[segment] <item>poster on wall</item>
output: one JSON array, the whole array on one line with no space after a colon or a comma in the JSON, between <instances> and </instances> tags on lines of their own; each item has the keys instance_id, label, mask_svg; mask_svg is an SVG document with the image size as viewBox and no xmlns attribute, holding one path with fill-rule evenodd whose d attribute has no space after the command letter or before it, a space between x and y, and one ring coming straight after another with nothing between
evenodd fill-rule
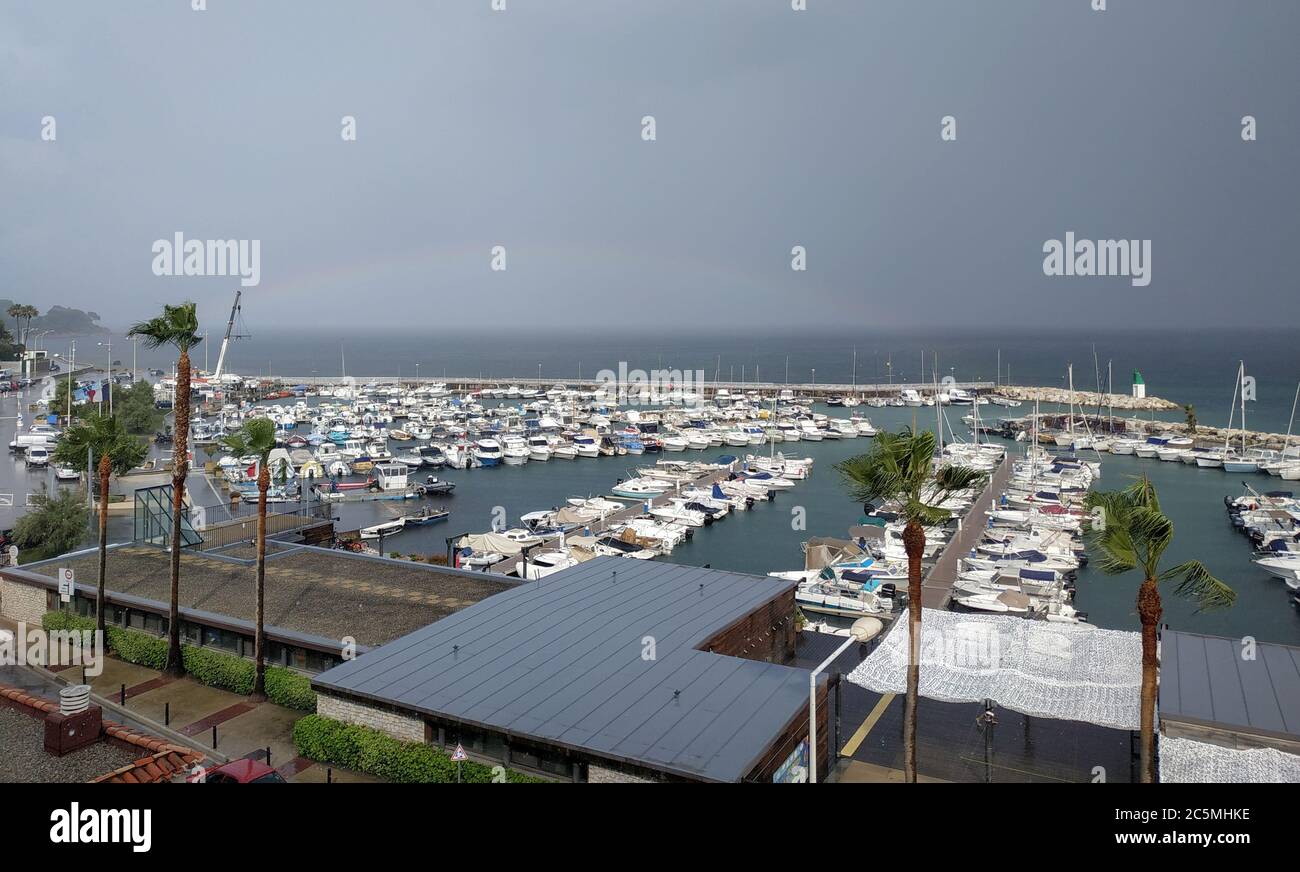
<instances>
[{"instance_id":1,"label":"poster on wall","mask_svg":"<svg viewBox=\"0 0 1300 872\"><path fill-rule=\"evenodd\" d=\"M773 775L773 783L806 783L808 779L809 763L809 742L805 739L799 743L789 756Z\"/></svg>"}]
</instances>

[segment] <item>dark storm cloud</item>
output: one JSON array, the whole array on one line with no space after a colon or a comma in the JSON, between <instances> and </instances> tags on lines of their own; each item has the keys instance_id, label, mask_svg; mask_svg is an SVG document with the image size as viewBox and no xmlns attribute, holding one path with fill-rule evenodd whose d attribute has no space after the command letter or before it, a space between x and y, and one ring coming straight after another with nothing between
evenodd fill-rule
<instances>
[{"instance_id":1,"label":"dark storm cloud","mask_svg":"<svg viewBox=\"0 0 1300 872\"><path fill-rule=\"evenodd\" d=\"M1112 0L1101 14L1086 0L812 1L798 14L786 2L572 2L512 0L497 14L488 1L263 3L209 0L205 13L172 2L8 4L0 13L0 255L8 298L94 309L118 325L186 295L200 301L205 321L222 321L236 282L225 278L158 278L150 270L154 239L261 239L261 285L245 290L246 318L272 324L554 323L815 325L1156 324L1293 323L1300 312L1292 269L1298 198L1295 36L1300 8L1294 1ZM1137 289L1125 278L1046 278L1041 245L1070 231L1085 239L1152 239L1152 283ZM1240 118L1258 117L1259 142L1241 142ZM940 118L957 117L957 142L940 142ZM506 245L508 270L489 270L489 250ZM807 247L808 271L790 270L790 248ZM40 141L41 118L57 118L57 142ZM357 142L339 138L343 115L357 118ZM655 115L658 141L641 141L642 116Z\"/></svg>"}]
</instances>

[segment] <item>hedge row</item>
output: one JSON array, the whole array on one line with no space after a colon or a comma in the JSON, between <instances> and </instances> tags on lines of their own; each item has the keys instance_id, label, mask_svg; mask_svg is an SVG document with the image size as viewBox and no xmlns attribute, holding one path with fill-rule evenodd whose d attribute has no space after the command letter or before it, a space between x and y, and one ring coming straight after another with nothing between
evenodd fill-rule
<instances>
[{"instance_id":1,"label":"hedge row","mask_svg":"<svg viewBox=\"0 0 1300 872\"><path fill-rule=\"evenodd\" d=\"M446 754L430 745L414 742L403 742L372 728L346 723L318 715L308 715L294 724L293 737L299 755L320 762L374 775L391 782L410 783L456 783L458 765ZM466 760L461 765L461 780L466 783L489 783L503 779L510 783L547 783L543 779Z\"/></svg>"},{"instance_id":2,"label":"hedge row","mask_svg":"<svg viewBox=\"0 0 1300 872\"><path fill-rule=\"evenodd\" d=\"M199 683L245 695L252 693L255 676L255 664L247 659L199 647L182 645L182 662L187 673ZM111 651L123 660L158 670L165 667L168 641L141 631L110 626L106 630L106 644ZM265 684L267 698L278 705L314 713L316 705L316 694L311 690L309 677L283 667L267 666ZM70 630L95 630L95 620L64 611L51 611L42 616L42 626L47 631Z\"/></svg>"}]
</instances>

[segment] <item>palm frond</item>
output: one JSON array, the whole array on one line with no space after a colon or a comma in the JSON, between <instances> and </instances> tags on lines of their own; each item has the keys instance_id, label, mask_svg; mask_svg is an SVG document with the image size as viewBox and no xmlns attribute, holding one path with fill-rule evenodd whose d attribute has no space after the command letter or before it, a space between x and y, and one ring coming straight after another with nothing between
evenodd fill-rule
<instances>
[{"instance_id":1,"label":"palm frond","mask_svg":"<svg viewBox=\"0 0 1300 872\"><path fill-rule=\"evenodd\" d=\"M171 345L183 352L190 350L201 342L202 338L198 333L198 322L195 303L187 302L177 305L164 305L163 314L148 320L134 324L127 332L128 337L140 339L148 348L156 349L166 345Z\"/></svg>"},{"instance_id":2,"label":"palm frond","mask_svg":"<svg viewBox=\"0 0 1300 872\"><path fill-rule=\"evenodd\" d=\"M1235 603L1236 593L1222 581L1218 579L1199 561L1191 560L1177 565L1159 575L1161 581L1178 579L1175 594L1197 601L1198 611L1229 607Z\"/></svg>"},{"instance_id":3,"label":"palm frond","mask_svg":"<svg viewBox=\"0 0 1300 872\"><path fill-rule=\"evenodd\" d=\"M69 426L56 446L52 456L55 462L83 472L88 471L88 466L98 463L101 457L108 455L113 474L120 475L143 463L148 453L148 448L141 440L129 434L118 418L106 414L93 413Z\"/></svg>"}]
</instances>

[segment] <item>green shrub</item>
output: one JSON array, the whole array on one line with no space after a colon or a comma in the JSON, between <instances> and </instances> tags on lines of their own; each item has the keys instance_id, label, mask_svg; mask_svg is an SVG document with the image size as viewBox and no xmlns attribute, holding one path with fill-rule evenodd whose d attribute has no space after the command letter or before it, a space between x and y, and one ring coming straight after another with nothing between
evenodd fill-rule
<instances>
[{"instance_id":1,"label":"green shrub","mask_svg":"<svg viewBox=\"0 0 1300 872\"><path fill-rule=\"evenodd\" d=\"M268 699L280 705L307 712L316 712L316 694L310 687L310 677L286 668L270 666L266 668L265 687Z\"/></svg>"},{"instance_id":2,"label":"green shrub","mask_svg":"<svg viewBox=\"0 0 1300 872\"><path fill-rule=\"evenodd\" d=\"M182 646L182 659L185 671L198 682L243 695L251 693L253 689L255 673L255 666L252 662L239 657L192 646Z\"/></svg>"},{"instance_id":3,"label":"green shrub","mask_svg":"<svg viewBox=\"0 0 1300 872\"><path fill-rule=\"evenodd\" d=\"M165 667L168 645L167 640L141 631L108 626L106 632L108 648L123 660L157 670L161 670Z\"/></svg>"},{"instance_id":4,"label":"green shrub","mask_svg":"<svg viewBox=\"0 0 1300 872\"><path fill-rule=\"evenodd\" d=\"M252 693L255 677L255 663L243 658L205 648L182 645L182 661L186 672L199 683L244 695ZM108 627L106 633L107 648L122 660L160 670L165 666L168 641L145 632L117 627ZM265 680L267 698L272 702L306 712L315 712L316 695L310 686L310 677L282 667L267 666ZM67 611L51 611L42 615L42 627L47 631L72 630L95 630L96 621Z\"/></svg>"},{"instance_id":5,"label":"green shrub","mask_svg":"<svg viewBox=\"0 0 1300 872\"><path fill-rule=\"evenodd\" d=\"M457 779L457 764L446 754L430 745L414 742L402 742L380 731L315 715L309 715L294 723L293 736L299 755L329 765L334 765L374 775L388 781L406 783L454 783ZM493 781L494 767L466 760L461 766L461 781L468 783L489 783ZM546 783L543 779L506 769L505 778L509 783Z\"/></svg>"},{"instance_id":6,"label":"green shrub","mask_svg":"<svg viewBox=\"0 0 1300 872\"><path fill-rule=\"evenodd\" d=\"M94 619L83 617L69 611L49 611L42 616L42 627L46 632L76 630L96 630L96 623Z\"/></svg>"}]
</instances>

